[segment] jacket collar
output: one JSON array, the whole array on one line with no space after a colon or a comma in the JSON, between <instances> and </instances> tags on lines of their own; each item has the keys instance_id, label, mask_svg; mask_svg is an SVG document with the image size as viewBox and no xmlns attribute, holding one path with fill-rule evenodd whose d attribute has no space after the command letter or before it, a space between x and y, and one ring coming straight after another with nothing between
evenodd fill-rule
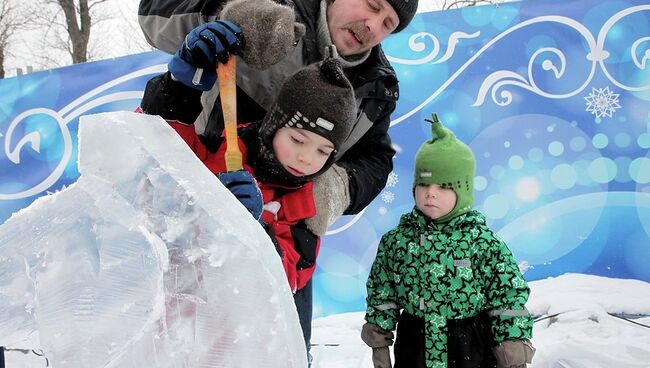
<instances>
[{"instance_id":1,"label":"jacket collar","mask_svg":"<svg viewBox=\"0 0 650 368\"><path fill-rule=\"evenodd\" d=\"M411 212L404 214L400 219L400 226L426 231L431 229L440 230L451 231L471 225L483 225L486 223L484 215L476 210L472 210L464 214L457 216L446 223L438 224L429 219L416 207L414 207Z\"/></svg>"}]
</instances>

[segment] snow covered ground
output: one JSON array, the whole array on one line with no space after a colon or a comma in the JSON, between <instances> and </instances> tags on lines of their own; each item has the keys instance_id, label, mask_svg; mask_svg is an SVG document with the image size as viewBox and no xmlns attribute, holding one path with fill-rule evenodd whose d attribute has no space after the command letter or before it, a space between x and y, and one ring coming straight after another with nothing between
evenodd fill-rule
<instances>
[{"instance_id":1,"label":"snow covered ground","mask_svg":"<svg viewBox=\"0 0 650 368\"><path fill-rule=\"evenodd\" d=\"M533 343L538 350L531 368L650 368L650 309L650 284L635 280L614 279L580 274L566 274L559 277L529 283L533 292L528 304L529 310L541 320L535 324ZM370 351L359 338L360 330L363 320L363 311L329 316L315 320L313 341L314 368L372 368ZM46 366L44 359L30 352L8 351L6 368L30 368ZM647 315L643 317L625 320L610 314L634 316Z\"/></svg>"},{"instance_id":2,"label":"snow covered ground","mask_svg":"<svg viewBox=\"0 0 650 368\"><path fill-rule=\"evenodd\" d=\"M538 350L531 368L650 368L650 329L608 314L647 315L631 321L650 326L650 284L635 280L613 279L580 274L566 274L559 277L530 283L532 293L527 308L540 319L549 316L554 316L535 323L533 344ZM364 314L359 312L325 317L314 321L314 342L315 367L326 368L372 368L370 350L360 340L359 336Z\"/></svg>"}]
</instances>

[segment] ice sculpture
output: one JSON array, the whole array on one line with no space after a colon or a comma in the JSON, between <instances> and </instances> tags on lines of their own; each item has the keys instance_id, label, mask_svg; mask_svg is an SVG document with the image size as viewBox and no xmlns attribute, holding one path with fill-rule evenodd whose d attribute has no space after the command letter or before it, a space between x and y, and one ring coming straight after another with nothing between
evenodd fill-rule
<instances>
[{"instance_id":1,"label":"ice sculpture","mask_svg":"<svg viewBox=\"0 0 650 368\"><path fill-rule=\"evenodd\" d=\"M274 247L262 229L238 202L203 165L168 125L158 117L125 112L82 116L79 131L79 167L81 175L77 182L60 192L40 198L27 208L16 213L0 227L0 345L42 348L54 367L306 367L306 352L293 301Z\"/></svg>"}]
</instances>

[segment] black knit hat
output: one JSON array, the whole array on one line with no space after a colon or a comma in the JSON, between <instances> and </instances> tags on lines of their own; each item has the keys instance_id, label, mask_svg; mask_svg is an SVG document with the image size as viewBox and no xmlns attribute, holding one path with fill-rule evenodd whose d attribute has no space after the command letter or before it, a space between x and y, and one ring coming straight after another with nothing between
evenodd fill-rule
<instances>
[{"instance_id":1,"label":"black knit hat","mask_svg":"<svg viewBox=\"0 0 650 368\"><path fill-rule=\"evenodd\" d=\"M356 102L353 88L344 73L339 61L332 57L319 63L315 63L301 69L287 79L281 88L275 102L260 124L258 138L259 145L254 160L264 164L255 165L256 175L263 181L287 184L300 184L312 179L326 170L334 163L335 155L349 135L356 118ZM283 127L298 128L313 132L331 141L335 149L321 169L314 175L297 178L284 169L275 156L273 149L273 139L277 130Z\"/></svg>"},{"instance_id":2,"label":"black knit hat","mask_svg":"<svg viewBox=\"0 0 650 368\"><path fill-rule=\"evenodd\" d=\"M396 12L398 16L399 20L399 24L393 32L394 33L400 32L402 30L410 23L416 13L418 6L418 0L387 0L390 5Z\"/></svg>"},{"instance_id":3,"label":"black knit hat","mask_svg":"<svg viewBox=\"0 0 650 368\"><path fill-rule=\"evenodd\" d=\"M353 89L340 64L336 59L331 58L319 63L315 63L301 69L286 80L279 93L270 111L265 117L260 128L261 136L271 140L277 130L282 127L300 128L316 133L332 142L337 151L349 135L356 117L356 102Z\"/></svg>"}]
</instances>

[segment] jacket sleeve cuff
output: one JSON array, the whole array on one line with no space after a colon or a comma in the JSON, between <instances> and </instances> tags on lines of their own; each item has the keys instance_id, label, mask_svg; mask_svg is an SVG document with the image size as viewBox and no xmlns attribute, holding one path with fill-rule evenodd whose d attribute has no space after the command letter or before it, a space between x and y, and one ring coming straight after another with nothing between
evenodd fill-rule
<instances>
[{"instance_id":1,"label":"jacket sleeve cuff","mask_svg":"<svg viewBox=\"0 0 650 368\"><path fill-rule=\"evenodd\" d=\"M173 81L169 72L167 72L149 80L145 88L144 94L140 106L143 112L150 115L158 115L167 120L176 120L186 124L193 124L198 117L202 110L201 97L202 92L186 86L179 82Z\"/></svg>"}]
</instances>

